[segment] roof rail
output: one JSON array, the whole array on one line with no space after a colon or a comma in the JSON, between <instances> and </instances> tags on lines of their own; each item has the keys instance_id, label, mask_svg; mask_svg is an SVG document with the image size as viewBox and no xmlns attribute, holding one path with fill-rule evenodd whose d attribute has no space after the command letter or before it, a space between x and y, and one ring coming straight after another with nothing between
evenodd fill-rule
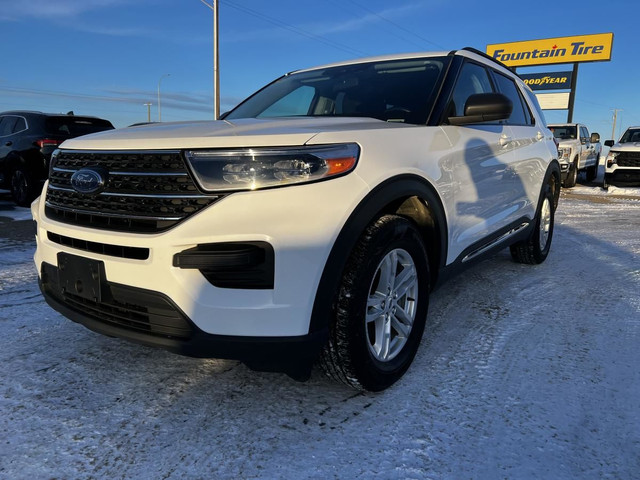
<instances>
[{"instance_id":1,"label":"roof rail","mask_svg":"<svg viewBox=\"0 0 640 480\"><path fill-rule=\"evenodd\" d=\"M483 57L487 59L489 59L501 66L509 70L514 73L516 73L513 67L509 67L500 61L477 49L472 47L465 47L461 49L467 51L474 53Z\"/></svg>"}]
</instances>

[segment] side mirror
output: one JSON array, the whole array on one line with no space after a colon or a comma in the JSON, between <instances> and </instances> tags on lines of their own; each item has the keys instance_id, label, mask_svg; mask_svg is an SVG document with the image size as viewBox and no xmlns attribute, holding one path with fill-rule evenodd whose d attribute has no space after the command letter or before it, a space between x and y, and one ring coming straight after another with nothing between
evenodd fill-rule
<instances>
[{"instance_id":1,"label":"side mirror","mask_svg":"<svg viewBox=\"0 0 640 480\"><path fill-rule=\"evenodd\" d=\"M513 104L511 100L504 95L499 93L483 93L481 94L474 94L469 96L465 104L464 111L464 116L457 117L453 116L447 118L449 125L464 125L492 121L505 120L509 118L513 109Z\"/></svg>"},{"instance_id":2,"label":"side mirror","mask_svg":"<svg viewBox=\"0 0 640 480\"><path fill-rule=\"evenodd\" d=\"M606 140L604 143L604 145L608 147L612 147L614 144L615 143L614 140Z\"/></svg>"},{"instance_id":3,"label":"side mirror","mask_svg":"<svg viewBox=\"0 0 640 480\"><path fill-rule=\"evenodd\" d=\"M592 143L597 143L600 141L600 137L599 134L594 132L594 133L591 134L590 141Z\"/></svg>"}]
</instances>

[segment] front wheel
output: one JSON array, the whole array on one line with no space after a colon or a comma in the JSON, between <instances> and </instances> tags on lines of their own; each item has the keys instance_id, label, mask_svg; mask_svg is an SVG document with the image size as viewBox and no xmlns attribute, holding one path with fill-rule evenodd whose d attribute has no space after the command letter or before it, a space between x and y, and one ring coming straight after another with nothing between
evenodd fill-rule
<instances>
[{"instance_id":1,"label":"front wheel","mask_svg":"<svg viewBox=\"0 0 640 480\"><path fill-rule=\"evenodd\" d=\"M532 233L528 239L510 246L511 255L514 261L527 264L541 264L547 257L550 249L553 233L554 221L553 195L550 188L546 187L536 218L535 227Z\"/></svg>"},{"instance_id":2,"label":"front wheel","mask_svg":"<svg viewBox=\"0 0 640 480\"><path fill-rule=\"evenodd\" d=\"M597 176L598 165L598 161L597 159L595 165L587 168L586 171L586 180L589 182L593 181Z\"/></svg>"},{"instance_id":3,"label":"front wheel","mask_svg":"<svg viewBox=\"0 0 640 480\"><path fill-rule=\"evenodd\" d=\"M564 188L571 188L575 186L577 182L578 168L578 160L576 159L570 166L568 174L563 184Z\"/></svg>"},{"instance_id":4,"label":"front wheel","mask_svg":"<svg viewBox=\"0 0 640 480\"><path fill-rule=\"evenodd\" d=\"M406 218L394 215L384 215L368 227L358 242L348 261L340 283L334 317L329 340L320 358L320 367L331 377L357 389L373 391L383 390L399 379L409 367L419 346L424 329L428 307L429 291L429 269L427 255L421 235L414 224Z\"/></svg>"}]
</instances>

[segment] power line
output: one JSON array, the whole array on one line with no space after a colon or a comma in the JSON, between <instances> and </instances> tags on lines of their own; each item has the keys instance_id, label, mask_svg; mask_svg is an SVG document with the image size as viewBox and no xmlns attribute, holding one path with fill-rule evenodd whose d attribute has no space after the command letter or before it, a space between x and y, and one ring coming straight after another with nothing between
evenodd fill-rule
<instances>
[{"instance_id":1,"label":"power line","mask_svg":"<svg viewBox=\"0 0 640 480\"><path fill-rule=\"evenodd\" d=\"M263 20L302 36L318 41L334 48L338 49L355 56L367 56L368 54L345 45L328 39L324 37L305 31L287 23L279 20L246 7L234 3L224 2L223 5L230 7L243 12L247 14Z\"/></svg>"},{"instance_id":2,"label":"power line","mask_svg":"<svg viewBox=\"0 0 640 480\"><path fill-rule=\"evenodd\" d=\"M424 45L413 41L405 37L390 30L386 29L385 30L387 33L403 41L411 44L415 46L420 49L424 49ZM360 14L353 10L345 8L344 4L338 0L327 0L349 14L355 17L360 18ZM379 17L378 15L370 14L368 15Z\"/></svg>"},{"instance_id":3,"label":"power line","mask_svg":"<svg viewBox=\"0 0 640 480\"><path fill-rule=\"evenodd\" d=\"M366 7L353 0L347 0L352 4L388 23L405 32L414 36L422 41L432 45L442 50L446 48L430 40L425 38L409 29L401 25Z\"/></svg>"}]
</instances>

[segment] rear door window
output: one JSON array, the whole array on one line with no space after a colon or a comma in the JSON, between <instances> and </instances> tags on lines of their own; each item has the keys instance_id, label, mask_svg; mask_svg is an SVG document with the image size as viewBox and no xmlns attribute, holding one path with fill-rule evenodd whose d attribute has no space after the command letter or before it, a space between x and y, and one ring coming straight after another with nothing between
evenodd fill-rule
<instances>
[{"instance_id":1,"label":"rear door window","mask_svg":"<svg viewBox=\"0 0 640 480\"><path fill-rule=\"evenodd\" d=\"M8 115L0 118L0 136L6 136L10 135L14 132L14 128L18 117L10 115Z\"/></svg>"},{"instance_id":2,"label":"rear door window","mask_svg":"<svg viewBox=\"0 0 640 480\"><path fill-rule=\"evenodd\" d=\"M27 129L26 120L22 117L16 117L17 119L15 124L13 128L13 133L18 133L23 131Z\"/></svg>"},{"instance_id":3,"label":"rear door window","mask_svg":"<svg viewBox=\"0 0 640 480\"><path fill-rule=\"evenodd\" d=\"M513 80L495 71L494 75L499 91L513 102L513 109L511 115L507 120L507 123L511 125L531 125L531 116L525 104L524 106L522 97L517 86Z\"/></svg>"}]
</instances>

